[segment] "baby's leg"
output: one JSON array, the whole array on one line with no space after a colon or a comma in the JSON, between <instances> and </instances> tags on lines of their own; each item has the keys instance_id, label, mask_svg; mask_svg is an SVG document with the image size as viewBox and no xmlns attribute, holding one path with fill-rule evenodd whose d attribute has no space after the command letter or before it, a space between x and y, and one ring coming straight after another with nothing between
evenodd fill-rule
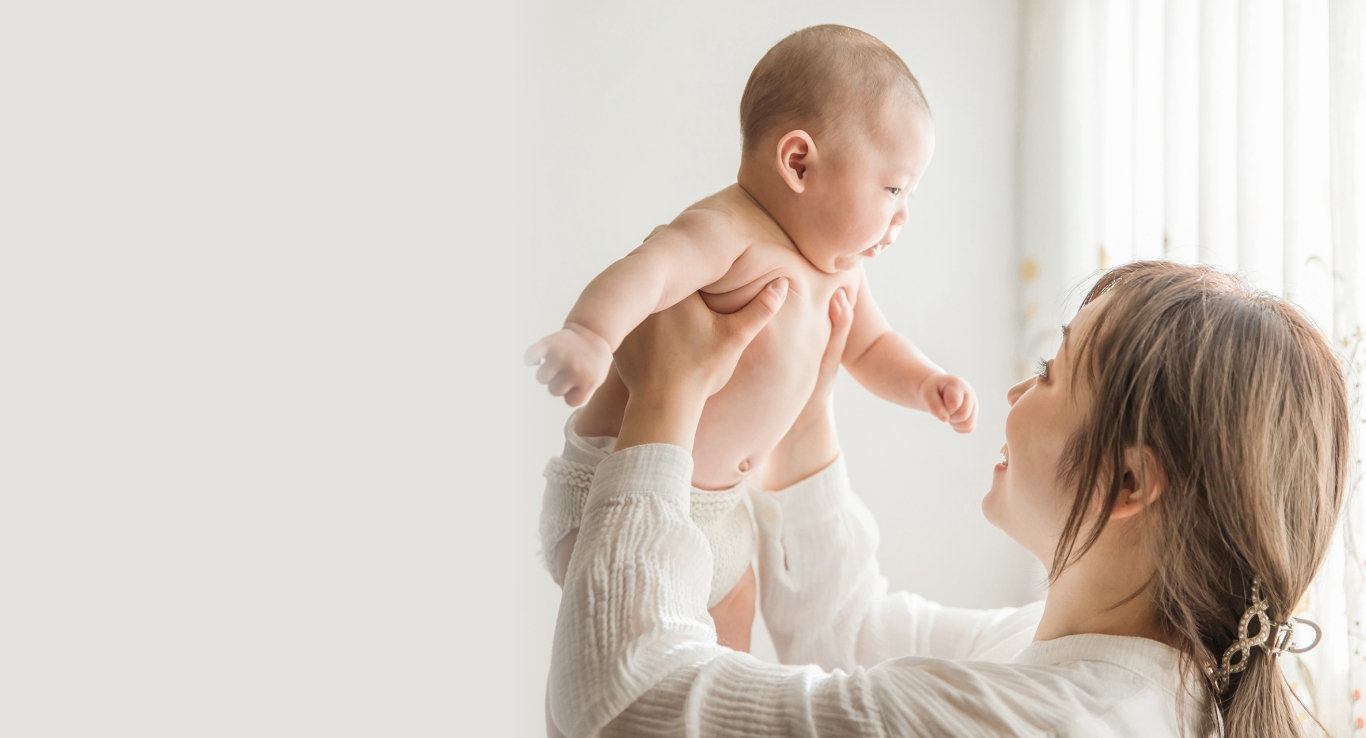
<instances>
[{"instance_id":1,"label":"baby's leg","mask_svg":"<svg viewBox=\"0 0 1366 738\"><path fill-rule=\"evenodd\" d=\"M756 607L757 581L751 565L723 599L708 610L714 622L719 644L736 651L749 652ZM564 537L557 548L555 559L556 572L558 581L563 581L578 533L576 528Z\"/></svg>"},{"instance_id":2,"label":"baby's leg","mask_svg":"<svg viewBox=\"0 0 1366 738\"><path fill-rule=\"evenodd\" d=\"M712 554L713 576L707 604L716 626L719 642L735 650L748 651L755 610L756 583L750 562L754 552L754 528L744 501L749 485L741 484L726 491L705 491L694 488L691 492L690 516L706 537ZM614 381L621 381L613 375L584 410L570 417L565 429L566 445L562 456L552 459L546 469L547 485L541 524L544 554L555 580L562 583L577 536L577 529L596 465L610 453L614 444L614 403L610 398L624 401L624 386L621 398L614 398ZM589 412L599 400L606 400L599 408L605 411L595 417Z\"/></svg>"},{"instance_id":3,"label":"baby's leg","mask_svg":"<svg viewBox=\"0 0 1366 738\"><path fill-rule=\"evenodd\" d=\"M714 621L719 644L740 652L749 652L753 625L756 609L756 578L751 565L727 595L708 611Z\"/></svg>"}]
</instances>

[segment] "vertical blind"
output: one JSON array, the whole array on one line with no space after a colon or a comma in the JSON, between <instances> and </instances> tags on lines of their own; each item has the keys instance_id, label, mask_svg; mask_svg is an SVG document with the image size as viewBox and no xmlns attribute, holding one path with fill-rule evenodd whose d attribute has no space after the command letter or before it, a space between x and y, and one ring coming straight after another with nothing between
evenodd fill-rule
<instances>
[{"instance_id":1,"label":"vertical blind","mask_svg":"<svg viewBox=\"0 0 1366 738\"><path fill-rule=\"evenodd\" d=\"M1333 341L1349 371L1354 417L1354 484L1338 536L1302 610L1325 627L1324 643L1307 655L1281 661L1293 687L1333 736L1366 736L1366 510L1360 490L1366 422L1360 378L1366 355L1357 297L1366 281L1356 259L1366 224L1366 0L1025 0L1021 69L1017 211L1020 276L1020 371L1056 350L1060 324L1070 318L1090 280L1102 269L1130 260L1162 258L1229 269L1300 306Z\"/></svg>"}]
</instances>

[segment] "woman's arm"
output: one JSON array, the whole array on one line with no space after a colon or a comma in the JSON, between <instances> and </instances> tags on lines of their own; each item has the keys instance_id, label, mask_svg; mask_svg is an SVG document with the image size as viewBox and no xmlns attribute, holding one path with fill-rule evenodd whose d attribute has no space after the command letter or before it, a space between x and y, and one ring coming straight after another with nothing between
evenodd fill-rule
<instances>
[{"instance_id":1,"label":"woman's arm","mask_svg":"<svg viewBox=\"0 0 1366 738\"><path fill-rule=\"evenodd\" d=\"M947 608L903 592L891 593L876 560L879 531L873 516L852 492L839 451L831 400L833 386L853 320L848 299L840 291L831 302L832 333L812 397L765 465L765 489L779 489L752 497L759 529L761 607L781 661L791 664L818 664L827 669L869 667L888 659L911 655L990 660L1007 660L1030 642L1039 616L1038 608L977 611Z\"/></svg>"},{"instance_id":2,"label":"woman's arm","mask_svg":"<svg viewBox=\"0 0 1366 738\"><path fill-rule=\"evenodd\" d=\"M841 457L823 471L779 492L752 495L758 529L760 600L765 622L783 664L816 664L826 669L868 668L890 659L912 656L1006 662L1031 642L1042 607L975 610L943 607L907 592L892 592L877 563L879 529L871 513L852 492Z\"/></svg>"},{"instance_id":3,"label":"woman's arm","mask_svg":"<svg viewBox=\"0 0 1366 738\"><path fill-rule=\"evenodd\" d=\"M780 307L785 289L766 288L752 304L731 316L716 316L695 296L648 320L618 351L617 362L637 402L627 408L618 450L598 466L585 508L576 554L569 566L555 635L549 698L552 723L572 738L593 735L776 735L913 736L1048 732L1039 715L1054 723L1067 689L1056 678L988 664L963 665L931 660L901 659L867 670L826 673L814 666L797 667L769 665L718 646L704 606L711 576L706 542L689 517L690 446L704 399L724 385L745 346Z\"/></svg>"},{"instance_id":4,"label":"woman's arm","mask_svg":"<svg viewBox=\"0 0 1366 738\"><path fill-rule=\"evenodd\" d=\"M659 680L680 667L722 653L705 606L711 578L710 553L701 531L690 520L691 447L705 401L727 383L743 350L779 309L787 295L787 281L781 278L771 283L748 305L730 316L713 314L696 294L646 320L622 343L614 359L631 395L613 454L597 465L575 545L581 553L571 558L565 578L552 655L549 707L555 725L569 736L592 735Z\"/></svg>"},{"instance_id":5,"label":"woman's arm","mask_svg":"<svg viewBox=\"0 0 1366 738\"><path fill-rule=\"evenodd\" d=\"M1084 695L1061 675L1040 668L902 658L868 669L825 671L816 666L777 666L717 646L704 606L710 572L704 539L689 520L687 507L691 460L682 448L665 444L644 444L614 454L599 467L584 516L579 545L567 577L555 637L549 702L553 723L567 736L847 736L851 738L898 736L1040 735L1071 719Z\"/></svg>"}]
</instances>

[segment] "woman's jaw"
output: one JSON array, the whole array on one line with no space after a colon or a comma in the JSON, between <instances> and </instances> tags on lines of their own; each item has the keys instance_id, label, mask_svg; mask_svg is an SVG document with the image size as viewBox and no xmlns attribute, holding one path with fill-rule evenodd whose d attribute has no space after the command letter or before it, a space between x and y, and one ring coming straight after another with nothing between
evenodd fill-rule
<instances>
[{"instance_id":1,"label":"woman's jaw","mask_svg":"<svg viewBox=\"0 0 1366 738\"><path fill-rule=\"evenodd\" d=\"M1090 400L1084 382L1073 381L1073 371L1078 362L1081 341L1098 313L1108 301L1105 296L1083 307L1064 330L1064 340L1056 355L1039 373L1012 387L1006 396L1010 406L1005 429L1005 444L1001 448L1001 461L994 466L991 487L982 502L984 517L1046 564L1051 562L1054 547L1069 515L1073 500L1070 487L1060 475L1061 463L1070 440L1080 427Z\"/></svg>"}]
</instances>

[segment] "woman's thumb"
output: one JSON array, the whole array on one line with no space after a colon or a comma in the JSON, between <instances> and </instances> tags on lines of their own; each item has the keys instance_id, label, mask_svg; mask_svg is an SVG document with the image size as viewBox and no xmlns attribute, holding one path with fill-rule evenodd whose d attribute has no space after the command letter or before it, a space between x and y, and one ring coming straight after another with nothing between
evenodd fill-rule
<instances>
[{"instance_id":1,"label":"woman's thumb","mask_svg":"<svg viewBox=\"0 0 1366 738\"><path fill-rule=\"evenodd\" d=\"M788 280L784 276L772 281L745 307L726 317L734 334L748 344L776 314L784 302L788 292Z\"/></svg>"}]
</instances>

